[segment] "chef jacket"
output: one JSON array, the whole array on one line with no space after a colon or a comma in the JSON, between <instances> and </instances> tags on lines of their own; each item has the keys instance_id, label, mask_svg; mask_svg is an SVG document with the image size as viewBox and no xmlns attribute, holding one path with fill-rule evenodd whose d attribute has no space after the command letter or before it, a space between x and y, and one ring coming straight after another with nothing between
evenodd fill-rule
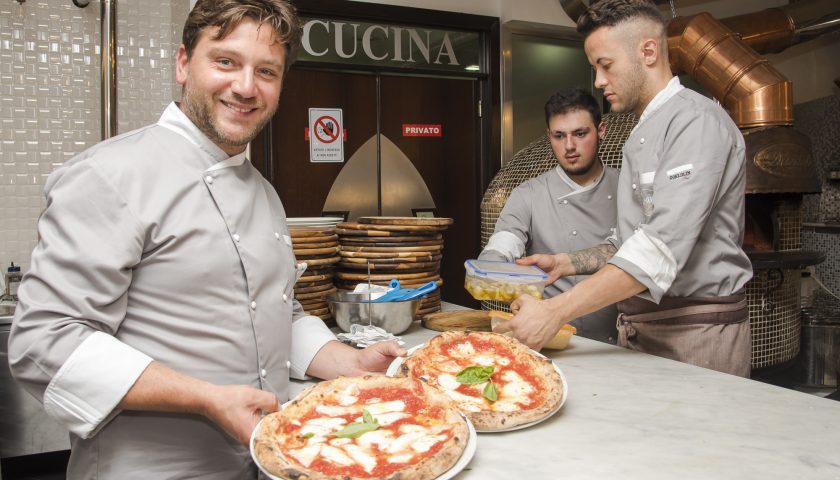
<instances>
[{"instance_id":1,"label":"chef jacket","mask_svg":"<svg viewBox=\"0 0 840 480\"><path fill-rule=\"evenodd\" d=\"M616 221L616 193L619 171L605 167L594 183L583 187L575 182L558 166L537 177L525 181L512 191L496 223L494 232L479 258L485 260L497 260L512 261L525 255L544 253L572 252L604 243L606 238L612 236ZM617 313L613 305L571 322L582 336L615 343L615 325ZM584 275L562 277L552 284L546 286L545 295L551 297L568 290L588 276Z\"/></svg>"},{"instance_id":2,"label":"chef jacket","mask_svg":"<svg viewBox=\"0 0 840 480\"><path fill-rule=\"evenodd\" d=\"M242 154L230 157L209 140L173 103L168 106L158 123L105 141L78 155L50 175L45 187L47 206L38 224L39 241L32 255L31 267L21 286L9 343L11 368L18 382L43 402L45 410L70 430L72 447L68 479L184 478L229 479L256 476L247 449L206 418L198 415L116 410L118 404L152 359L183 374L217 384L243 384L275 393L281 401L287 399L289 376L303 377L315 353L334 337L319 318L306 315L292 293L297 271L283 205L272 187Z\"/></svg>"},{"instance_id":3,"label":"chef jacket","mask_svg":"<svg viewBox=\"0 0 840 480\"><path fill-rule=\"evenodd\" d=\"M741 247L744 231L745 199L745 148L742 134L719 104L691 90L682 87L674 76L666 88L651 101L623 147L623 161L618 186L618 220L616 236L611 240L618 249L610 262L628 273L648 289L641 296L658 303L663 296L729 296L741 290L752 276L751 263Z\"/></svg>"}]
</instances>

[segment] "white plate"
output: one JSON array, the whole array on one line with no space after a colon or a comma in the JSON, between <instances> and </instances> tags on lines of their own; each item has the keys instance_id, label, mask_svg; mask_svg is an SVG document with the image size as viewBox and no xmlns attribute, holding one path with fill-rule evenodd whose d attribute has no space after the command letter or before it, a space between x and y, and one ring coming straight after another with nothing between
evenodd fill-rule
<instances>
[{"instance_id":1,"label":"white plate","mask_svg":"<svg viewBox=\"0 0 840 480\"><path fill-rule=\"evenodd\" d=\"M448 470L439 476L436 480L449 480L462 471L469 463L475 454L477 443L477 433L472 423L467 417L462 414L462 418L466 421L468 428L468 442L461 456L455 464ZM253 431L249 443L251 456L253 461L264 474L271 480L286 480L282 478L274 476L262 468L256 457L254 447L256 432L260 430L260 427L263 420L261 420ZM288 401L284 406L289 403Z\"/></svg>"},{"instance_id":2,"label":"white plate","mask_svg":"<svg viewBox=\"0 0 840 480\"><path fill-rule=\"evenodd\" d=\"M286 219L287 225L291 227L294 226L334 226L338 223L345 220L341 217L291 217Z\"/></svg>"},{"instance_id":3,"label":"white plate","mask_svg":"<svg viewBox=\"0 0 840 480\"><path fill-rule=\"evenodd\" d=\"M565 376L558 365L551 359L552 365L560 377L562 386L562 397L557 407L553 409L541 418L531 422L500 430L484 430L478 429L477 432L482 433L492 433L513 431L527 428L542 422L554 415L565 403L568 393L568 385ZM407 350L406 357L397 357L389 366L386 372L386 376L395 376L398 372L405 358L417 350L426 345L423 343ZM546 356L529 348L532 353L543 358L547 358Z\"/></svg>"}]
</instances>

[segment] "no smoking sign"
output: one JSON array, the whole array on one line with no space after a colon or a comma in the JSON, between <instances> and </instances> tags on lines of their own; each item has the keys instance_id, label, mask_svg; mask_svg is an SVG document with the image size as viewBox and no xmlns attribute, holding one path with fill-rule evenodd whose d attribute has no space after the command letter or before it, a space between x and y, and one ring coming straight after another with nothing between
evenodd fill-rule
<instances>
[{"instance_id":1,"label":"no smoking sign","mask_svg":"<svg viewBox=\"0 0 840 480\"><path fill-rule=\"evenodd\" d=\"M331 109L309 108L309 123L310 161L314 163L329 162L344 162L343 141L342 137L343 127L342 109Z\"/></svg>"}]
</instances>

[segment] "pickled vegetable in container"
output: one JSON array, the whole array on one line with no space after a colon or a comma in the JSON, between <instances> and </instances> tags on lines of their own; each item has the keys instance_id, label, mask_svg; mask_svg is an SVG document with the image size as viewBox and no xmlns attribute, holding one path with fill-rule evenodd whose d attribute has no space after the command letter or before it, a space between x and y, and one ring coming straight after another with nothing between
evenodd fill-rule
<instances>
[{"instance_id":1,"label":"pickled vegetable in container","mask_svg":"<svg viewBox=\"0 0 840 480\"><path fill-rule=\"evenodd\" d=\"M505 302L511 302L524 293L539 299L543 298L544 288L548 275L536 266L524 266L511 262L470 259L465 262L465 288L476 300L493 300Z\"/></svg>"}]
</instances>

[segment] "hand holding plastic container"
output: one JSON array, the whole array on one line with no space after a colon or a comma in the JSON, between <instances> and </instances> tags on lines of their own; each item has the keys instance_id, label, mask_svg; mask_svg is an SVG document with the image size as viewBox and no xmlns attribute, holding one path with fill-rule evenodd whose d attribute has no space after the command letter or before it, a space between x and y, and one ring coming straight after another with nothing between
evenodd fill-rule
<instances>
[{"instance_id":1,"label":"hand holding plastic container","mask_svg":"<svg viewBox=\"0 0 840 480\"><path fill-rule=\"evenodd\" d=\"M511 302L524 293L542 300L545 285L548 275L536 266L525 266L510 262L469 259L464 264L466 269L465 286L466 290L477 300L493 300L507 302Z\"/></svg>"}]
</instances>

